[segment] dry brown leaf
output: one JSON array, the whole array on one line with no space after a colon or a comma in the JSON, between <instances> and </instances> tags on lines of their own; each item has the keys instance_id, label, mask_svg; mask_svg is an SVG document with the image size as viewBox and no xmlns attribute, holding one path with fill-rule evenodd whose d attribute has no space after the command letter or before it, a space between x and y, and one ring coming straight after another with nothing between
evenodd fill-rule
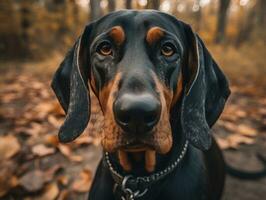
<instances>
[{"instance_id":1,"label":"dry brown leaf","mask_svg":"<svg viewBox=\"0 0 266 200\"><path fill-rule=\"evenodd\" d=\"M76 162L81 162L83 159L83 157L78 155L74 155L72 152L72 149L70 148L71 147L64 144L59 144L58 147L61 153L65 156L71 161Z\"/></svg>"},{"instance_id":2,"label":"dry brown leaf","mask_svg":"<svg viewBox=\"0 0 266 200\"><path fill-rule=\"evenodd\" d=\"M65 113L58 101L54 101L54 105L53 110L52 110L54 114L59 114L57 115L65 116Z\"/></svg>"},{"instance_id":3,"label":"dry brown leaf","mask_svg":"<svg viewBox=\"0 0 266 200\"><path fill-rule=\"evenodd\" d=\"M72 154L69 158L71 161L76 162L82 162L83 161L83 157L79 155L74 155Z\"/></svg>"},{"instance_id":4,"label":"dry brown leaf","mask_svg":"<svg viewBox=\"0 0 266 200\"><path fill-rule=\"evenodd\" d=\"M64 144L59 143L58 146L58 148L63 155L67 157L70 157L72 152L71 148L68 146Z\"/></svg>"},{"instance_id":5,"label":"dry brown leaf","mask_svg":"<svg viewBox=\"0 0 266 200\"><path fill-rule=\"evenodd\" d=\"M43 113L47 114L51 112L54 108L54 106L53 102L49 101L45 101L47 102L42 102L37 105L34 109L35 112L38 113Z\"/></svg>"},{"instance_id":6,"label":"dry brown leaf","mask_svg":"<svg viewBox=\"0 0 266 200\"><path fill-rule=\"evenodd\" d=\"M12 177L3 183L1 184L0 188L0 197L2 197L7 194L10 190L10 189L15 187L19 184L18 183L17 177L13 176ZM0 182L1 183L1 180Z\"/></svg>"},{"instance_id":7,"label":"dry brown leaf","mask_svg":"<svg viewBox=\"0 0 266 200\"><path fill-rule=\"evenodd\" d=\"M27 128L23 129L23 132L28 135L35 137L38 137L43 131L43 125L39 123L33 122L31 123L30 124L30 128Z\"/></svg>"},{"instance_id":8,"label":"dry brown leaf","mask_svg":"<svg viewBox=\"0 0 266 200\"><path fill-rule=\"evenodd\" d=\"M44 143L46 144L53 145L55 147L57 147L59 144L59 140L57 135L53 135L49 134L51 135L46 135L44 139Z\"/></svg>"},{"instance_id":9,"label":"dry brown leaf","mask_svg":"<svg viewBox=\"0 0 266 200\"><path fill-rule=\"evenodd\" d=\"M8 159L10 158L19 152L21 148L21 146L18 141L16 137L12 135L6 135L8 136L4 136L0 137L0 155L1 161L2 163L4 159Z\"/></svg>"},{"instance_id":10,"label":"dry brown leaf","mask_svg":"<svg viewBox=\"0 0 266 200\"><path fill-rule=\"evenodd\" d=\"M237 116L242 118L247 116L247 112L243 110L237 109L239 110L237 110L233 113Z\"/></svg>"},{"instance_id":11,"label":"dry brown leaf","mask_svg":"<svg viewBox=\"0 0 266 200\"><path fill-rule=\"evenodd\" d=\"M237 128L237 126L235 125L236 124L228 121L219 121L220 126L221 125L228 130L234 132Z\"/></svg>"},{"instance_id":12,"label":"dry brown leaf","mask_svg":"<svg viewBox=\"0 0 266 200\"><path fill-rule=\"evenodd\" d=\"M61 120L57 118L53 115L48 115L48 122L56 128L59 128L63 123L63 119L61 119Z\"/></svg>"},{"instance_id":13,"label":"dry brown leaf","mask_svg":"<svg viewBox=\"0 0 266 200\"><path fill-rule=\"evenodd\" d=\"M68 199L69 191L66 189L65 189L62 191L61 192L57 200L67 200Z\"/></svg>"},{"instance_id":14,"label":"dry brown leaf","mask_svg":"<svg viewBox=\"0 0 266 200\"><path fill-rule=\"evenodd\" d=\"M77 138L74 142L75 144L80 145L87 145L92 143L92 141L91 137L88 136L88 134L83 133L83 135Z\"/></svg>"},{"instance_id":15,"label":"dry brown leaf","mask_svg":"<svg viewBox=\"0 0 266 200\"><path fill-rule=\"evenodd\" d=\"M62 175L57 178L57 179L59 183L65 186L67 186L69 182L69 177Z\"/></svg>"},{"instance_id":16,"label":"dry brown leaf","mask_svg":"<svg viewBox=\"0 0 266 200\"><path fill-rule=\"evenodd\" d=\"M43 173L45 173L45 181L48 182L52 180L57 172L63 169L62 165L59 164L55 165Z\"/></svg>"},{"instance_id":17,"label":"dry brown leaf","mask_svg":"<svg viewBox=\"0 0 266 200\"><path fill-rule=\"evenodd\" d=\"M218 137L216 137L216 142L217 142L219 147L222 149L226 149L230 148L230 142L226 139Z\"/></svg>"},{"instance_id":18,"label":"dry brown leaf","mask_svg":"<svg viewBox=\"0 0 266 200\"><path fill-rule=\"evenodd\" d=\"M55 153L55 149L51 147L48 147L43 144L38 144L34 146L33 145L32 150L33 154L41 157L44 156L50 155Z\"/></svg>"},{"instance_id":19,"label":"dry brown leaf","mask_svg":"<svg viewBox=\"0 0 266 200\"><path fill-rule=\"evenodd\" d=\"M39 197L35 199L37 200L52 200L56 199L59 194L59 190L57 185L56 183L52 183L48 185L45 188L44 193Z\"/></svg>"},{"instance_id":20,"label":"dry brown leaf","mask_svg":"<svg viewBox=\"0 0 266 200\"><path fill-rule=\"evenodd\" d=\"M243 124L239 125L238 125L237 129L238 133L240 133L242 135L253 137L257 135L257 130L253 128Z\"/></svg>"},{"instance_id":21,"label":"dry brown leaf","mask_svg":"<svg viewBox=\"0 0 266 200\"><path fill-rule=\"evenodd\" d=\"M19 180L19 184L29 192L35 192L43 188L43 187L45 183L46 182L44 173L42 171L38 170L32 170L34 171L30 171L22 176Z\"/></svg>"},{"instance_id":22,"label":"dry brown leaf","mask_svg":"<svg viewBox=\"0 0 266 200\"><path fill-rule=\"evenodd\" d=\"M90 170L88 169L84 169L79 175L79 177L74 181L72 185L72 189L76 192L81 192L79 193L87 192L89 191L91 184L92 178L92 174Z\"/></svg>"},{"instance_id":23,"label":"dry brown leaf","mask_svg":"<svg viewBox=\"0 0 266 200\"><path fill-rule=\"evenodd\" d=\"M236 149L238 148L240 144L253 144L254 142L254 138L251 138L244 135L234 134L224 138L215 137L218 144L221 149L227 149L231 148Z\"/></svg>"},{"instance_id":24,"label":"dry brown leaf","mask_svg":"<svg viewBox=\"0 0 266 200\"><path fill-rule=\"evenodd\" d=\"M16 176L15 175L16 170L17 172L17 167L16 163L13 162L15 161L5 161L0 164L0 197L1 197L8 193L10 190L18 185L18 180Z\"/></svg>"}]
</instances>

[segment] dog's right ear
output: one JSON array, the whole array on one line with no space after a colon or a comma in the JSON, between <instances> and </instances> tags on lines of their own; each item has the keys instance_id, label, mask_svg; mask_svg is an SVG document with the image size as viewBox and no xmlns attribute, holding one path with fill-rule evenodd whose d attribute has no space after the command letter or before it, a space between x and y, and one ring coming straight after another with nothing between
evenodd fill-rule
<instances>
[{"instance_id":1,"label":"dog's right ear","mask_svg":"<svg viewBox=\"0 0 266 200\"><path fill-rule=\"evenodd\" d=\"M90 71L89 58L89 53L88 51L91 38L91 33L93 24L89 24L85 29L82 35L80 36L66 56L61 64L55 74L51 85L58 99L66 114L66 118L63 124L60 128L59 133L59 138L60 142L69 142L73 140L77 137L83 132L87 125L90 117L90 99L88 83L88 79Z\"/></svg>"},{"instance_id":2,"label":"dog's right ear","mask_svg":"<svg viewBox=\"0 0 266 200\"><path fill-rule=\"evenodd\" d=\"M183 23L184 31L185 31L188 49L188 63L184 71L186 71L184 78L185 82L185 89L182 103L181 120L183 131L186 135L187 139L196 147L202 150L208 150L211 146L212 141L210 128L217 120L222 112L227 99L230 94L229 85L227 79L222 71L216 63L202 41L199 36L194 33L189 25Z\"/></svg>"}]
</instances>

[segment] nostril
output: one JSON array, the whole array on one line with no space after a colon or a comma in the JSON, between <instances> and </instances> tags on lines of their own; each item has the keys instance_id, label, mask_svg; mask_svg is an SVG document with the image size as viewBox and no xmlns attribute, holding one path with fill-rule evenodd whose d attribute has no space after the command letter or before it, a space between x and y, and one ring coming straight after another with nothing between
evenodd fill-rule
<instances>
[{"instance_id":1,"label":"nostril","mask_svg":"<svg viewBox=\"0 0 266 200\"><path fill-rule=\"evenodd\" d=\"M157 112L151 111L152 112L147 112L144 116L144 122L148 124L152 123L156 121L158 117Z\"/></svg>"},{"instance_id":2,"label":"nostril","mask_svg":"<svg viewBox=\"0 0 266 200\"><path fill-rule=\"evenodd\" d=\"M114 105L113 109L114 113L115 119L116 120L118 124L123 125L123 126L129 123L130 120L130 116L128 112L123 108L123 104L121 100L120 102L119 100L115 102Z\"/></svg>"},{"instance_id":3,"label":"nostril","mask_svg":"<svg viewBox=\"0 0 266 200\"><path fill-rule=\"evenodd\" d=\"M131 94L124 94L117 99L114 103L113 112L114 110L114 116L116 121L121 127L127 131L132 132L136 132L136 130L140 130L137 132L146 132L149 130L159 121L161 109L161 105L159 101L153 95L145 93L146 94L137 94L139 95Z\"/></svg>"},{"instance_id":4,"label":"nostril","mask_svg":"<svg viewBox=\"0 0 266 200\"><path fill-rule=\"evenodd\" d=\"M120 123L127 124L130 122L130 117L128 113L126 112L121 112L120 110L120 113L117 118L117 119Z\"/></svg>"}]
</instances>

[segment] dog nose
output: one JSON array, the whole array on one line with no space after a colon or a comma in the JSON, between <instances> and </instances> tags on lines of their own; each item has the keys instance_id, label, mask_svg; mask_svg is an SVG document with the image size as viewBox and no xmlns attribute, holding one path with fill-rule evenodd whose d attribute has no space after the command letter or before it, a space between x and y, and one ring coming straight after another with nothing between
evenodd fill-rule
<instances>
[{"instance_id":1,"label":"dog nose","mask_svg":"<svg viewBox=\"0 0 266 200\"><path fill-rule=\"evenodd\" d=\"M157 123L159 121L161 109L161 104L157 98L150 94L145 93L143 94L124 94L117 99L114 103L113 109L116 122L117 122L124 131L131 133L146 133L150 131Z\"/></svg>"}]
</instances>

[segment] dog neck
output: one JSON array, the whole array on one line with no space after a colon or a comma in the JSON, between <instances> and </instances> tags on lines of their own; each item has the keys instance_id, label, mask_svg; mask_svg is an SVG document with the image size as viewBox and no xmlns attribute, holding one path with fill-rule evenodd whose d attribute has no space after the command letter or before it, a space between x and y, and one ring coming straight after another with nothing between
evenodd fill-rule
<instances>
[{"instance_id":1,"label":"dog neck","mask_svg":"<svg viewBox=\"0 0 266 200\"><path fill-rule=\"evenodd\" d=\"M129 199L133 199L141 197L145 195L148 191L151 185L152 185L167 177L170 174L179 166L186 154L188 147L188 141L184 139L180 138L183 134L178 134L174 133L173 137L178 145L174 144L173 147L169 153L170 154L157 159L159 160L157 169L154 172L144 176L138 175L135 173L131 173L123 171L123 170L117 161L113 160L113 156L106 152L105 151L104 160L106 165L111 173L113 179L115 183L113 190L117 197L118 194L119 198Z\"/></svg>"},{"instance_id":2,"label":"dog neck","mask_svg":"<svg viewBox=\"0 0 266 200\"><path fill-rule=\"evenodd\" d=\"M104 152L104 158L105 164L108 168L115 182L113 190L115 194L126 199L128 198L123 196L130 194L135 197L139 197L144 196L150 186L163 179L173 172L181 163L186 154L188 146L188 142L183 134L181 125L179 112L171 113L171 124L172 128L173 144L172 148L169 153L165 155L161 155L157 154L156 157L157 162L156 168L153 173L148 173L144 170L140 171L134 171L128 172L124 171L119 162L116 154L112 153Z\"/></svg>"}]
</instances>

